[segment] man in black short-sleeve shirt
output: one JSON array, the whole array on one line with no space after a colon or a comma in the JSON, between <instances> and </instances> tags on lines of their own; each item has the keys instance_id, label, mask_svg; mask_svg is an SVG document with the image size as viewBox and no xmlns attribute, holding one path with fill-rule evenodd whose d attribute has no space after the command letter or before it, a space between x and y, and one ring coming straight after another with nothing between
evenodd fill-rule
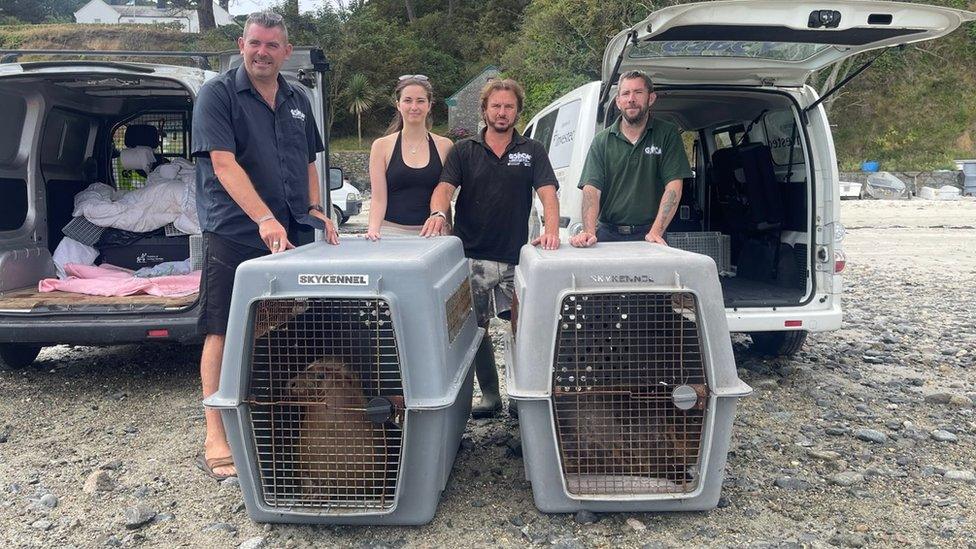
<instances>
[{"instance_id":1,"label":"man in black short-sleeve shirt","mask_svg":"<svg viewBox=\"0 0 976 549\"><path fill-rule=\"evenodd\" d=\"M324 149L308 98L280 75L280 68L292 51L281 16L269 11L250 15L238 43L243 59L242 65L204 83L194 105L192 129L193 153L197 160L197 207L203 235L204 260L200 291L200 329L206 334L201 360L201 378L205 398L217 390L236 266L246 260L292 248L299 223L325 230L327 241L338 244L337 232L322 208L315 158ZM197 465L211 476L220 479L237 474L218 410L206 410L206 436L203 454L198 457Z\"/></svg>"},{"instance_id":2,"label":"man in black short-sleeve shirt","mask_svg":"<svg viewBox=\"0 0 976 549\"><path fill-rule=\"evenodd\" d=\"M431 214L421 233L422 237L446 234L451 230L448 221L451 199L456 189L460 189L456 203L456 222L453 233L461 239L470 264L473 299L479 325L487 330L493 303L496 315L503 318L510 314L513 291L514 266L518 263L520 249L528 240L528 221L532 204L532 191L536 190L544 207L544 233L531 243L555 250L559 246L557 182L546 151L540 143L519 134L514 127L524 102L524 92L514 80L494 80L487 84L481 94L482 114L486 127L478 136L458 142L449 154L431 201ZM494 416L502 407L491 339L486 333L475 359L476 374L482 393L482 402L472 409L472 415L477 418Z\"/></svg>"}]
</instances>

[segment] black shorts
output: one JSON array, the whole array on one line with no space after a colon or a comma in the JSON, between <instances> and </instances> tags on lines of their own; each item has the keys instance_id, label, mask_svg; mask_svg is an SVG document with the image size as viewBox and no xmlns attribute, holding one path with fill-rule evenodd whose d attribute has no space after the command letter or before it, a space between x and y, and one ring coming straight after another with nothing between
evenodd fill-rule
<instances>
[{"instance_id":1,"label":"black shorts","mask_svg":"<svg viewBox=\"0 0 976 549\"><path fill-rule=\"evenodd\" d=\"M209 232L203 232L203 264L200 288L200 313L198 325L203 334L223 335L226 333L236 268L241 262L270 254L268 249L258 249L238 243Z\"/></svg>"}]
</instances>

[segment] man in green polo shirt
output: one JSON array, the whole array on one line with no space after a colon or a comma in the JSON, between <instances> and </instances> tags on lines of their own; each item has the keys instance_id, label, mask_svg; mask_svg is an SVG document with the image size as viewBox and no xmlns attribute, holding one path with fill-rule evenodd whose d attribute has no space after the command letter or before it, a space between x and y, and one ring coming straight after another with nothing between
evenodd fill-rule
<instances>
[{"instance_id":1,"label":"man in green polo shirt","mask_svg":"<svg viewBox=\"0 0 976 549\"><path fill-rule=\"evenodd\" d=\"M656 99L651 78L641 71L629 71L619 78L616 102L622 116L610 127L598 133L594 138L587 156L579 184L583 192L583 231L571 238L571 245L578 247L589 247L600 241L606 242L643 240L666 245L664 234L680 202L683 178L691 177L691 169L677 128L667 121L650 119L650 107Z\"/></svg>"}]
</instances>

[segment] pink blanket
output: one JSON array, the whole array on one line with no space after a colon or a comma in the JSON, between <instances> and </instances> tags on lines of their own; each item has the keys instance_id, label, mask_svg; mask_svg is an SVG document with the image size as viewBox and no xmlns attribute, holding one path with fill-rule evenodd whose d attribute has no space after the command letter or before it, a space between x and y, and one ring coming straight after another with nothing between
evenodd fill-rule
<instances>
[{"instance_id":1,"label":"pink blanket","mask_svg":"<svg viewBox=\"0 0 976 549\"><path fill-rule=\"evenodd\" d=\"M163 297L181 297L198 292L201 272L195 271L187 275L165 276L150 278L138 278L133 276L132 271L107 264L96 266L68 263L64 268L69 277L64 280L54 278L42 279L37 286L40 292L60 291L101 296L125 296L143 293Z\"/></svg>"}]
</instances>

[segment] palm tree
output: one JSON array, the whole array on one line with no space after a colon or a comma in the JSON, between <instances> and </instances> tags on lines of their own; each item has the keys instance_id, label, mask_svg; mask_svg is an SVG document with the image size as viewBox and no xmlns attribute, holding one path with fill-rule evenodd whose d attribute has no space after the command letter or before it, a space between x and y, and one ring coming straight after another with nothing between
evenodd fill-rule
<instances>
[{"instance_id":1,"label":"palm tree","mask_svg":"<svg viewBox=\"0 0 976 549\"><path fill-rule=\"evenodd\" d=\"M358 140L360 148L362 147L362 142L361 119L362 115L373 107L375 100L375 93L364 75L358 73L351 76L346 86L344 94L348 103L349 112L356 115L357 119Z\"/></svg>"}]
</instances>

